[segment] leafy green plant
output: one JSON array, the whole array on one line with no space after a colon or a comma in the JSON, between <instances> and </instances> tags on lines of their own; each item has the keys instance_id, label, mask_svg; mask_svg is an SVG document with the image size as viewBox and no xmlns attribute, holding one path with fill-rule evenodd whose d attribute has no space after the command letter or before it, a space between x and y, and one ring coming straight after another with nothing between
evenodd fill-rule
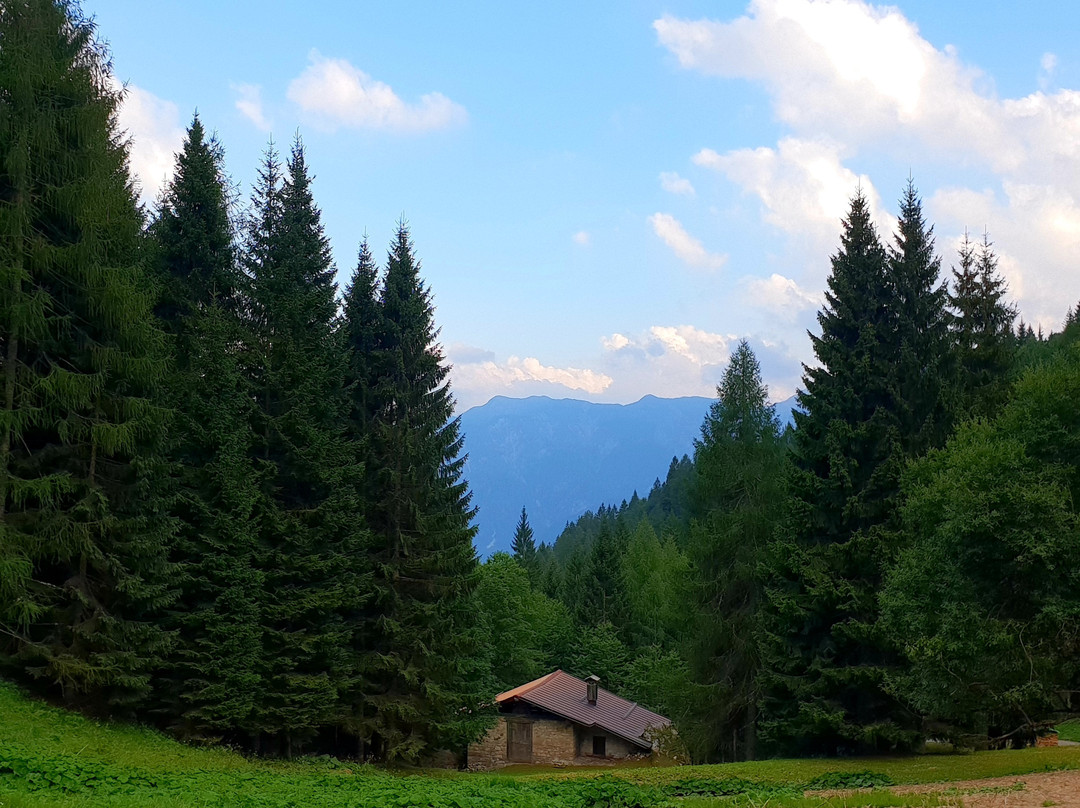
<instances>
[{"instance_id":1,"label":"leafy green plant","mask_svg":"<svg viewBox=\"0 0 1080 808\"><path fill-rule=\"evenodd\" d=\"M872 788L895 785L895 781L886 774L866 770L853 772L828 772L817 777L807 784L807 790L822 790Z\"/></svg>"}]
</instances>

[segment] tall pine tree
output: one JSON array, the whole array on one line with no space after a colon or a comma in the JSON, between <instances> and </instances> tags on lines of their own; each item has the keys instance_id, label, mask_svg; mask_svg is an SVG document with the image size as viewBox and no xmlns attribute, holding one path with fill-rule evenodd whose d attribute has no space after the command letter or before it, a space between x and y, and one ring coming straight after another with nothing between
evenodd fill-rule
<instances>
[{"instance_id":1,"label":"tall pine tree","mask_svg":"<svg viewBox=\"0 0 1080 808\"><path fill-rule=\"evenodd\" d=\"M997 259L986 232L977 252L966 233L959 252L959 266L953 269L953 289L950 295L952 346L956 357L958 410L960 415L993 417L1005 402L1012 376L1018 339L1013 335L1013 323L1017 315L1017 309L1005 300L1007 286L997 269Z\"/></svg>"},{"instance_id":2,"label":"tall pine tree","mask_svg":"<svg viewBox=\"0 0 1080 808\"><path fill-rule=\"evenodd\" d=\"M254 727L254 704L262 682L260 605L266 597L258 561L258 524L254 514L260 486L252 462L254 391L243 369L243 352L252 340L242 316L246 279L239 267L222 149L216 141L207 139L200 119L194 117L157 216L150 229L161 293L156 311L170 338L174 363L162 395L177 409L168 453L175 469L173 511L180 525L176 551L181 595L168 623L178 633L178 643L158 687L157 708L167 714L174 729L187 737L249 734Z\"/></svg>"},{"instance_id":3,"label":"tall pine tree","mask_svg":"<svg viewBox=\"0 0 1080 808\"><path fill-rule=\"evenodd\" d=\"M695 683L695 713L700 716L688 738L698 758L708 760L753 759L756 755L757 703L760 697L758 636L762 591L758 569L765 557L767 545L780 518L785 495L786 451L773 407L767 403L767 390L761 379L759 364L745 339L733 353L695 446L695 518L691 531L690 554L694 568L693 597L694 630L689 632L688 653Z\"/></svg>"},{"instance_id":4,"label":"tall pine tree","mask_svg":"<svg viewBox=\"0 0 1080 808\"><path fill-rule=\"evenodd\" d=\"M891 260L878 239L864 195L857 193L844 223L840 249L833 259L824 309L818 315L821 334L811 338L819 365L806 368L797 421L791 510L784 529L770 547L770 572L762 637L764 698L760 734L773 752L804 754L866 753L907 747L917 741L912 717L884 688L884 670L893 654L877 628L877 591L890 550L887 526L894 513L906 441L920 440L928 425L913 418L920 398L898 399L904 387L895 376L900 365L919 361L917 354L905 358L902 347L915 351L905 316L918 308L916 300L901 301L898 291L907 287L913 296L934 285L925 246L929 238L909 189L902 206L898 247ZM910 422L914 431L905 437L899 425Z\"/></svg>"},{"instance_id":5,"label":"tall pine tree","mask_svg":"<svg viewBox=\"0 0 1080 808\"><path fill-rule=\"evenodd\" d=\"M356 454L358 466L351 482L362 508L379 496L373 471L379 462L375 455L373 441L375 388L378 381L374 358L382 325L382 315L379 299L379 271L365 236L360 246L357 265L343 298L343 315L340 326L345 354L346 434ZM343 693L341 725L343 730L356 740L356 756L362 760L372 753L370 741L374 707L369 701L371 681L367 674L372 667L372 639L380 616L378 604L367 598L349 613L351 668L350 684ZM362 552L364 570L374 572L370 560L378 537L371 534L372 544Z\"/></svg>"},{"instance_id":6,"label":"tall pine tree","mask_svg":"<svg viewBox=\"0 0 1080 808\"><path fill-rule=\"evenodd\" d=\"M127 169L127 149L114 123L121 94L111 87L107 55L76 3L59 0L28 0L0 5L0 233L0 616L0 660L61 691L68 701L101 707L144 697L149 674L168 645L166 633L151 618L172 599L167 555L173 532L160 497L150 482L166 414L150 398L165 373L160 334L154 327L140 253L141 220Z\"/></svg>"},{"instance_id":7,"label":"tall pine tree","mask_svg":"<svg viewBox=\"0 0 1080 808\"><path fill-rule=\"evenodd\" d=\"M346 434L345 357L336 323L337 301L330 250L313 197L303 149L298 139L293 147L283 181L275 153L268 153L256 193L246 252L247 269L252 276L255 354L250 365L257 404L255 456L261 468L262 488L256 510L260 523L260 549L266 587L273 595L262 608L267 672L256 710L256 727L287 755L326 726L342 720L341 694L352 687L351 632L345 616L353 614L368 594L364 551L367 539L354 480L361 474L356 450Z\"/></svg>"},{"instance_id":8,"label":"tall pine tree","mask_svg":"<svg viewBox=\"0 0 1080 808\"><path fill-rule=\"evenodd\" d=\"M366 511L374 536L375 597L367 648L370 713L363 732L372 754L384 760L414 760L437 744L458 742L454 724L467 684L463 666L470 652L468 604L476 570L470 497L463 475L462 439L447 376L449 371L438 342L430 291L421 279L408 229L402 221L390 248L380 299L377 337L369 356L353 360L367 366L373 385L363 406L370 439ZM360 272L352 288L366 282ZM366 307L352 306L349 318Z\"/></svg>"},{"instance_id":9,"label":"tall pine tree","mask_svg":"<svg viewBox=\"0 0 1080 808\"><path fill-rule=\"evenodd\" d=\"M533 531L528 521L526 509L524 505L513 537L511 548L513 557L525 568L534 587L538 581L539 569L536 546Z\"/></svg>"},{"instance_id":10,"label":"tall pine tree","mask_svg":"<svg viewBox=\"0 0 1080 808\"><path fill-rule=\"evenodd\" d=\"M895 383L894 408L902 454L906 457L916 457L944 444L952 428L951 384L953 376L953 354L950 350L947 283L939 282L941 272L940 259L935 254L933 228L926 223L913 181L909 179L900 202L898 229L888 255L888 282L892 297L895 363L890 372Z\"/></svg>"}]
</instances>

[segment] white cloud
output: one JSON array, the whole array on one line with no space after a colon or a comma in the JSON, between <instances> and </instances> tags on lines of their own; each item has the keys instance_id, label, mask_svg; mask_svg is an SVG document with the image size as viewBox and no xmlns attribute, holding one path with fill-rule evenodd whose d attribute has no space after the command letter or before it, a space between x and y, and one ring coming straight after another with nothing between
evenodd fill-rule
<instances>
[{"instance_id":1,"label":"white cloud","mask_svg":"<svg viewBox=\"0 0 1080 808\"><path fill-rule=\"evenodd\" d=\"M962 188L947 188L939 191L928 201L928 208L935 218L957 233L970 226L973 240L981 240L983 230L988 231L994 250L999 257L999 268L1009 285L1011 296L1024 302L1022 313L1025 321L1044 326L1044 330L1059 329L1066 311L1080 296L1075 270L1076 258L1080 253L1080 205L1074 196L1062 190L1040 185L1027 185L1005 182L1001 196L989 191L978 192ZM956 263L955 242L942 261L946 266Z\"/></svg>"},{"instance_id":2,"label":"white cloud","mask_svg":"<svg viewBox=\"0 0 1080 808\"><path fill-rule=\"evenodd\" d=\"M630 339L624 335L619 333L615 333L610 337L601 337L601 343L605 350L612 351L617 351L630 345L631 343Z\"/></svg>"},{"instance_id":3,"label":"white cloud","mask_svg":"<svg viewBox=\"0 0 1080 808\"><path fill-rule=\"evenodd\" d=\"M318 124L332 130L342 126L355 129L382 129L404 131L420 131L440 129L464 123L468 117L465 109L439 92L424 94L417 103L408 103L400 98L390 86L373 78L345 60L324 57L316 51L311 51L309 67L288 86L287 96Z\"/></svg>"},{"instance_id":4,"label":"white cloud","mask_svg":"<svg viewBox=\"0 0 1080 808\"><path fill-rule=\"evenodd\" d=\"M577 232L572 236L572 240L577 244L583 246L589 246L591 242L591 235L586 231L582 230Z\"/></svg>"},{"instance_id":5,"label":"white cloud","mask_svg":"<svg viewBox=\"0 0 1080 808\"><path fill-rule=\"evenodd\" d=\"M266 116L264 112L260 86L242 83L230 84L230 87L238 96L234 106L239 111L261 131L268 132L272 129L272 123Z\"/></svg>"},{"instance_id":6,"label":"white cloud","mask_svg":"<svg viewBox=\"0 0 1080 808\"><path fill-rule=\"evenodd\" d=\"M1027 319L1043 318L1080 296L1080 276L1075 271L1074 216L1080 205L1080 91L1065 89L1048 92L1058 65L1054 53L1042 56L1039 90L1018 98L1000 98L982 71L962 61L955 47L935 48L897 8L853 0L752 0L747 13L731 21L687 20L666 16L653 23L659 40L683 67L711 75L760 81L769 92L775 116L789 131L774 148L740 149L723 154L703 149L696 158L761 200L763 218L777 228L829 250L834 250L838 207L843 208L858 182L870 192L874 186L847 166L856 156L894 157L905 174L913 166L917 175L936 165L989 177L992 188L951 188L938 194L938 207L948 211L951 233L981 229L984 214L1002 253L1002 263ZM880 230L892 230L874 193L871 200Z\"/></svg>"},{"instance_id":7,"label":"white cloud","mask_svg":"<svg viewBox=\"0 0 1080 808\"><path fill-rule=\"evenodd\" d=\"M712 397L739 335L716 333L690 325L655 325L640 333L616 333L599 338L600 353L585 368L545 365L536 358L512 356L500 362L490 351L458 343L445 349L452 364L452 384L459 411L487 402L494 396L551 395L593 400L629 403L649 394L671 397L695 395ZM783 340L750 338L773 395L780 399L789 396L798 383L800 366L793 351Z\"/></svg>"},{"instance_id":8,"label":"white cloud","mask_svg":"<svg viewBox=\"0 0 1080 808\"><path fill-rule=\"evenodd\" d=\"M648 220L657 236L684 262L691 266L712 269L718 269L726 263L727 256L708 252L700 241L691 236L684 228L679 221L669 214L659 212L650 216Z\"/></svg>"},{"instance_id":9,"label":"white cloud","mask_svg":"<svg viewBox=\"0 0 1080 808\"><path fill-rule=\"evenodd\" d=\"M651 379L653 384L658 380L663 389L651 391L665 396L710 395L719 377L720 369L727 361L737 335L713 333L690 325L668 326L651 326L646 332L629 336L619 332L600 339L610 371L618 380L618 387L624 389L640 382L642 378Z\"/></svg>"},{"instance_id":10,"label":"white cloud","mask_svg":"<svg viewBox=\"0 0 1080 808\"><path fill-rule=\"evenodd\" d=\"M817 251L827 255L835 244L841 229L841 219L848 212L852 195L860 186L870 203L875 221L882 230L889 231L894 220L883 208L880 197L867 175L858 175L842 164L843 148L836 142L783 138L775 149L766 147L734 150L723 155L706 148L692 157L696 164L718 171L744 190L758 197L762 203L764 220L787 233L809 235Z\"/></svg>"},{"instance_id":11,"label":"white cloud","mask_svg":"<svg viewBox=\"0 0 1080 808\"><path fill-rule=\"evenodd\" d=\"M956 55L939 51L920 37L917 28L894 7L877 7L855 0L816 2L812 0L755 0L748 15L727 23L705 20L689 21L667 16L653 23L661 43L676 55L683 67L721 76L763 80L770 88L778 117L798 130L815 131L821 128L861 139L891 134L897 127L935 127L935 141L951 140L953 146L971 148L960 136L969 134L976 123L988 135L994 130L991 105L973 91L981 74L962 65ZM969 103L959 108L952 106L962 89Z\"/></svg>"},{"instance_id":12,"label":"white cloud","mask_svg":"<svg viewBox=\"0 0 1080 808\"><path fill-rule=\"evenodd\" d=\"M713 396L740 335L716 333L690 325L666 326L658 325L638 334L615 333L600 340L604 351L603 367L614 380L604 397L611 400L633 401L648 393L669 397L688 396ZM767 341L746 334L762 366L764 378L775 400L789 397L798 384L800 366L794 353L782 340Z\"/></svg>"},{"instance_id":13,"label":"white cloud","mask_svg":"<svg viewBox=\"0 0 1080 808\"><path fill-rule=\"evenodd\" d=\"M120 128L127 133L130 144L130 166L139 183L141 199L148 203L156 199L174 170L176 154L182 146L185 132L180 123L179 109L175 103L160 98L150 92L130 83L124 86L118 118ZM114 87L120 86L114 79Z\"/></svg>"},{"instance_id":14,"label":"white cloud","mask_svg":"<svg viewBox=\"0 0 1080 808\"><path fill-rule=\"evenodd\" d=\"M774 272L768 279L753 278L746 281L746 295L750 304L790 319L800 311L819 308L825 302L822 294L803 290L794 280Z\"/></svg>"},{"instance_id":15,"label":"white cloud","mask_svg":"<svg viewBox=\"0 0 1080 808\"><path fill-rule=\"evenodd\" d=\"M677 172L662 172L659 176L662 189L670 193L680 195L693 196L697 193L689 180L680 176Z\"/></svg>"},{"instance_id":16,"label":"white cloud","mask_svg":"<svg viewBox=\"0 0 1080 808\"><path fill-rule=\"evenodd\" d=\"M602 393L609 388L613 381L610 376L593 370L570 367L557 367L545 365L536 358L511 356L503 363L476 355L477 361L464 361L460 359L466 352L458 350L449 354L454 361L452 373L455 395L463 409L486 401L497 394L532 394L560 389L564 393L573 392L594 396Z\"/></svg>"}]
</instances>

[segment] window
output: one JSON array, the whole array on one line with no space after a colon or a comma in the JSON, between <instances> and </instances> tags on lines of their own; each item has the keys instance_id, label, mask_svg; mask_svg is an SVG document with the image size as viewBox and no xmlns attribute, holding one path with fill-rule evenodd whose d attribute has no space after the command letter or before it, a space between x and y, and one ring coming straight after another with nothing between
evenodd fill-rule
<instances>
[{"instance_id":1,"label":"window","mask_svg":"<svg viewBox=\"0 0 1080 808\"><path fill-rule=\"evenodd\" d=\"M606 756L606 736L594 735L592 739L592 748L593 746L592 755L601 757Z\"/></svg>"}]
</instances>

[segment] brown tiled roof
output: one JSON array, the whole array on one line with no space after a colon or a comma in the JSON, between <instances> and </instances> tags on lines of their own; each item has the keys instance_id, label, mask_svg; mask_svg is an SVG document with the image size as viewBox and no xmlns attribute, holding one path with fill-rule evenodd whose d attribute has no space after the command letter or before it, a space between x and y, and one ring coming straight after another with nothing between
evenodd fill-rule
<instances>
[{"instance_id":1,"label":"brown tiled roof","mask_svg":"<svg viewBox=\"0 0 1080 808\"><path fill-rule=\"evenodd\" d=\"M670 720L599 687L596 705L588 703L586 696L587 683L558 669L542 677L496 696L496 703L503 705L515 700L522 701L587 727L597 727L645 748L651 748L651 743L642 737L649 727L665 727L671 724Z\"/></svg>"}]
</instances>

